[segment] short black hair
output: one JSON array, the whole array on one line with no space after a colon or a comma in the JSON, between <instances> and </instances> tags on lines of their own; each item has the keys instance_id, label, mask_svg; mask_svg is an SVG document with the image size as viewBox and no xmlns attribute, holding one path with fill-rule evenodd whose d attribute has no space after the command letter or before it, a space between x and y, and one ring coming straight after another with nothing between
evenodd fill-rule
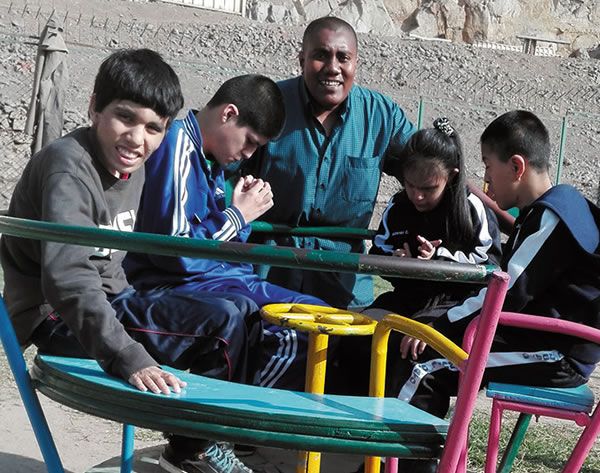
<instances>
[{"instance_id":1,"label":"short black hair","mask_svg":"<svg viewBox=\"0 0 600 473\"><path fill-rule=\"evenodd\" d=\"M357 35L353 27L347 22L339 18L331 16L327 16L318 18L309 23L304 32L302 42L302 48L304 49L309 39L313 37L313 35L322 30L327 29L334 31L342 29L350 32L354 39L356 46L358 50L358 40Z\"/></svg>"},{"instance_id":2,"label":"short black hair","mask_svg":"<svg viewBox=\"0 0 600 473\"><path fill-rule=\"evenodd\" d=\"M260 135L268 139L272 139L278 136L283 128L285 121L285 107L282 93L276 83L268 77L257 74L248 74L232 78L224 82L207 104L207 108L213 108L220 105L233 104L238 108L239 113L236 123L239 127L247 126Z\"/></svg>"},{"instance_id":3,"label":"short black hair","mask_svg":"<svg viewBox=\"0 0 600 473\"><path fill-rule=\"evenodd\" d=\"M113 53L103 61L96 76L93 91L95 98L95 111L100 112L108 105L115 100L128 100L149 108L161 117L166 117L170 123L183 106L184 102L179 80L175 72L163 59L159 53L149 49L123 49Z\"/></svg>"},{"instance_id":4,"label":"short black hair","mask_svg":"<svg viewBox=\"0 0 600 473\"><path fill-rule=\"evenodd\" d=\"M489 124L481 135L480 142L494 152L501 161L506 162L514 155L521 155L526 158L531 166L539 171L548 171L550 167L550 156L551 150L548 130L539 118L530 111L522 110L515 110L502 114Z\"/></svg>"}]
</instances>

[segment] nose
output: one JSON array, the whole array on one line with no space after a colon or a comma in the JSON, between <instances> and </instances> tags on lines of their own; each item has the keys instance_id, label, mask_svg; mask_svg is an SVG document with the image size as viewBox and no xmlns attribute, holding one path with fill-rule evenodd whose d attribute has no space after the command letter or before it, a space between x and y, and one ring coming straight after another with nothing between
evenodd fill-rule
<instances>
[{"instance_id":1,"label":"nose","mask_svg":"<svg viewBox=\"0 0 600 473\"><path fill-rule=\"evenodd\" d=\"M134 126L130 128L128 135L129 140L132 145L139 146L143 145L145 137L145 130L143 126Z\"/></svg>"},{"instance_id":2,"label":"nose","mask_svg":"<svg viewBox=\"0 0 600 473\"><path fill-rule=\"evenodd\" d=\"M337 58L334 56L327 61L326 66L327 71L331 72L332 73L339 73L341 69L340 68L340 63Z\"/></svg>"},{"instance_id":3,"label":"nose","mask_svg":"<svg viewBox=\"0 0 600 473\"><path fill-rule=\"evenodd\" d=\"M251 146L246 146L242 151L242 157L247 160L248 159L252 157L257 148L257 146L253 145Z\"/></svg>"}]
</instances>

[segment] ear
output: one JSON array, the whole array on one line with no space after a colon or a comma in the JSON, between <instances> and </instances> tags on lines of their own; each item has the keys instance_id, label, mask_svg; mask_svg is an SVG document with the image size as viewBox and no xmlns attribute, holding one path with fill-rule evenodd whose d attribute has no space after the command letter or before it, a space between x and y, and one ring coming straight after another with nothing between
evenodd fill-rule
<instances>
[{"instance_id":1,"label":"ear","mask_svg":"<svg viewBox=\"0 0 600 473\"><path fill-rule=\"evenodd\" d=\"M91 121L94 126L96 124L97 112L95 111L95 107L96 97L94 93L90 98L90 100L88 108L88 117Z\"/></svg>"},{"instance_id":2,"label":"ear","mask_svg":"<svg viewBox=\"0 0 600 473\"><path fill-rule=\"evenodd\" d=\"M300 50L298 54L298 58L301 70L303 70L304 65L305 61L304 56L304 51L302 50Z\"/></svg>"},{"instance_id":3,"label":"ear","mask_svg":"<svg viewBox=\"0 0 600 473\"><path fill-rule=\"evenodd\" d=\"M240 112L239 111L238 107L234 104L231 103L224 106L221 113L221 120L223 124L231 119L234 119L238 117Z\"/></svg>"},{"instance_id":4,"label":"ear","mask_svg":"<svg viewBox=\"0 0 600 473\"><path fill-rule=\"evenodd\" d=\"M516 180L520 180L525 172L527 166L527 162L525 158L521 155L512 155L509 160L509 163L512 169L515 179Z\"/></svg>"}]
</instances>

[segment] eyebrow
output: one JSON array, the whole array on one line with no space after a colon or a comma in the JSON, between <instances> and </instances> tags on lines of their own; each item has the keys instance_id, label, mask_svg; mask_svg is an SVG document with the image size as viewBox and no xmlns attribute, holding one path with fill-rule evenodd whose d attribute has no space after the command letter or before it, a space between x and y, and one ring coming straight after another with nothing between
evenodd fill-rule
<instances>
[{"instance_id":1,"label":"eyebrow","mask_svg":"<svg viewBox=\"0 0 600 473\"><path fill-rule=\"evenodd\" d=\"M137 114L134 108L129 105L121 104L115 105L115 112L126 113L136 118ZM155 127L157 130L162 131L166 128L166 124L167 123L163 124L159 121L150 121L145 125ZM162 119L166 119L166 117L159 117Z\"/></svg>"},{"instance_id":2,"label":"eyebrow","mask_svg":"<svg viewBox=\"0 0 600 473\"><path fill-rule=\"evenodd\" d=\"M428 190L429 189L433 189L437 187L438 187L439 184L435 184L427 186L421 186L417 185L410 181L405 178L405 183L413 187L420 189Z\"/></svg>"}]
</instances>

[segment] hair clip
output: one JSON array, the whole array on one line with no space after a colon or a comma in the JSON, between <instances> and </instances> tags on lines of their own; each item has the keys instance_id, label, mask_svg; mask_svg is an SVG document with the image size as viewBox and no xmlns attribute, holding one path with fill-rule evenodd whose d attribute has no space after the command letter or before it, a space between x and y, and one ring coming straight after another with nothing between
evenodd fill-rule
<instances>
[{"instance_id":1,"label":"hair clip","mask_svg":"<svg viewBox=\"0 0 600 473\"><path fill-rule=\"evenodd\" d=\"M446 136L450 137L454 136L455 132L454 128L449 124L449 120L445 117L440 117L442 118L437 118L433 123L434 128L435 128L446 135Z\"/></svg>"}]
</instances>

